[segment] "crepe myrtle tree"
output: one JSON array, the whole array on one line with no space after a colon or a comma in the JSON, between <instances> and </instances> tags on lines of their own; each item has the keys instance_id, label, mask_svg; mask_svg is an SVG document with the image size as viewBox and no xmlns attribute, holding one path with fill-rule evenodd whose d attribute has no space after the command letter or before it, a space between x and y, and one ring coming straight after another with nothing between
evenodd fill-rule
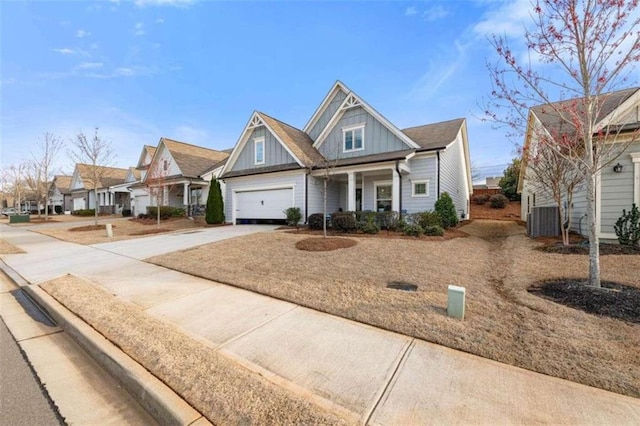
<instances>
[{"instance_id":1,"label":"crepe myrtle tree","mask_svg":"<svg viewBox=\"0 0 640 426\"><path fill-rule=\"evenodd\" d=\"M32 158L30 162L33 173L34 184L37 189L36 194L38 198L38 205L41 199L44 199L44 204L45 220L48 220L49 206L49 183L53 176L53 167L56 157L64 146L64 141L53 134L53 133L47 132L42 136L37 145L35 150L31 154ZM39 216L41 210L38 208Z\"/></svg>"},{"instance_id":2,"label":"crepe myrtle tree","mask_svg":"<svg viewBox=\"0 0 640 426\"><path fill-rule=\"evenodd\" d=\"M165 202L165 198L167 198L171 188L168 184L168 176L170 172L171 164L171 160L160 159L151 164L145 178L145 186L151 197L155 198L156 202L156 214L157 226L160 227L161 217L161 208Z\"/></svg>"},{"instance_id":3,"label":"crepe myrtle tree","mask_svg":"<svg viewBox=\"0 0 640 426\"><path fill-rule=\"evenodd\" d=\"M620 88L627 82L631 71L640 59L640 17L638 13L638 0L534 0L531 5L530 22L525 25L523 39L508 39L506 35L493 35L489 40L499 58L496 63L489 63L488 68L493 86L490 100L484 105L487 118L510 127L514 134L523 135L527 122L529 108L542 105L543 113L552 115L561 131L553 137L540 139L573 166L576 172L583 175L586 187L587 218L589 239L589 286L601 287L598 237L595 196L597 177L602 169L612 163L631 142L626 134L624 142L620 141L619 134L621 127L605 123L596 128L603 117L602 108L608 93Z\"/></svg>"}]
</instances>

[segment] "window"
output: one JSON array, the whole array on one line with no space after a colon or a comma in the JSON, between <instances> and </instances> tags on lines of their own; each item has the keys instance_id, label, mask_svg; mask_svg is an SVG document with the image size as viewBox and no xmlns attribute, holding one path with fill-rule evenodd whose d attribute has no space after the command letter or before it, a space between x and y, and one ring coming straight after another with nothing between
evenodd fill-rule
<instances>
[{"instance_id":1,"label":"window","mask_svg":"<svg viewBox=\"0 0 640 426\"><path fill-rule=\"evenodd\" d=\"M258 138L254 139L254 161L256 165L258 165L265 164L265 160L264 145L265 140L263 136L262 138Z\"/></svg>"},{"instance_id":2,"label":"window","mask_svg":"<svg viewBox=\"0 0 640 426\"><path fill-rule=\"evenodd\" d=\"M364 150L364 124L360 124L360 125L343 128L343 152L350 152L355 151Z\"/></svg>"},{"instance_id":3,"label":"window","mask_svg":"<svg viewBox=\"0 0 640 426\"><path fill-rule=\"evenodd\" d=\"M412 197L428 197L429 195L429 180L416 180L412 181Z\"/></svg>"},{"instance_id":4,"label":"window","mask_svg":"<svg viewBox=\"0 0 640 426\"><path fill-rule=\"evenodd\" d=\"M392 184L384 182L384 183L374 184L375 188L375 204L377 212L391 211L392 207Z\"/></svg>"}]
</instances>

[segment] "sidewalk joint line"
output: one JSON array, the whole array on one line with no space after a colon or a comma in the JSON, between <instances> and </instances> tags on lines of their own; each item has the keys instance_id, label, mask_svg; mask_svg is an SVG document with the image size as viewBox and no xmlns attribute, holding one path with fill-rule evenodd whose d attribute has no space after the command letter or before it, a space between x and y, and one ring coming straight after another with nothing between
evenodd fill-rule
<instances>
[{"instance_id":1,"label":"sidewalk joint line","mask_svg":"<svg viewBox=\"0 0 640 426\"><path fill-rule=\"evenodd\" d=\"M290 312L300 307L298 305L294 305L292 308L285 311L269 319L246 331L235 336L224 342L215 348L216 351L220 351L224 347L245 336L260 328L273 321Z\"/></svg>"},{"instance_id":2,"label":"sidewalk joint line","mask_svg":"<svg viewBox=\"0 0 640 426\"><path fill-rule=\"evenodd\" d=\"M386 383L382 388L373 405L371 408L362 419L362 425L366 425L370 423L371 418L385 395L393 382L397 376L399 371L401 367L404 363L409 354L416 343L416 338L411 338L411 339L404 349L402 353L398 358L395 366L392 373Z\"/></svg>"},{"instance_id":3,"label":"sidewalk joint line","mask_svg":"<svg viewBox=\"0 0 640 426\"><path fill-rule=\"evenodd\" d=\"M41 338L43 337L47 337L55 334L64 333L64 330L58 326L55 326L59 328L58 330L46 333L41 335L35 336L30 337L19 340L15 340L19 343L20 343Z\"/></svg>"}]
</instances>

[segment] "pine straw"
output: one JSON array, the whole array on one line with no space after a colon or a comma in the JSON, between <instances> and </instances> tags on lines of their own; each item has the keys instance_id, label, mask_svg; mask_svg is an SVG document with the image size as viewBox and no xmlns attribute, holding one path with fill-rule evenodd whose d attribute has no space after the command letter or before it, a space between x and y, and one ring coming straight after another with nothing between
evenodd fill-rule
<instances>
[{"instance_id":1,"label":"pine straw","mask_svg":"<svg viewBox=\"0 0 640 426\"><path fill-rule=\"evenodd\" d=\"M23 250L1 239L0 240L0 255L5 254L14 254L25 253Z\"/></svg>"},{"instance_id":2,"label":"pine straw","mask_svg":"<svg viewBox=\"0 0 640 426\"><path fill-rule=\"evenodd\" d=\"M301 240L296 243L296 249L313 252L322 251L328 251L352 247L357 244L357 240L346 238L319 238L308 238Z\"/></svg>"},{"instance_id":3,"label":"pine straw","mask_svg":"<svg viewBox=\"0 0 640 426\"><path fill-rule=\"evenodd\" d=\"M328 252L307 252L296 250L295 243L308 236L285 233L254 234L152 258L151 262L195 275L244 288L305 306L535 371L636 397L640 396L640 326L575 310L528 293L527 288L542 280L566 277L586 278L587 256L549 254L534 250L538 244L524 236L524 228L512 222L496 221L475 221L461 228L473 237L437 242L419 240L359 238L356 247ZM640 257L610 255L601 258L603 279L639 287ZM467 310L464 322L446 317L447 287L450 283L467 288ZM385 288L391 281L418 285L417 292L407 292Z\"/></svg>"},{"instance_id":4,"label":"pine straw","mask_svg":"<svg viewBox=\"0 0 640 426\"><path fill-rule=\"evenodd\" d=\"M249 371L213 349L184 334L171 325L147 315L138 307L112 295L102 289L76 277L68 275L40 285L45 291L94 328L171 388L215 424L346 424L343 420L296 395L269 382L259 375Z\"/></svg>"}]
</instances>

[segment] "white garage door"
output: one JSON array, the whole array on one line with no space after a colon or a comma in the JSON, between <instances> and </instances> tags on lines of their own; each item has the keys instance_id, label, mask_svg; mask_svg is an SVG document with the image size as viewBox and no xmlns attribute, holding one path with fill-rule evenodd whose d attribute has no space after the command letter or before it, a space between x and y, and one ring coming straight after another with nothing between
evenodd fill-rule
<instances>
[{"instance_id":1,"label":"white garage door","mask_svg":"<svg viewBox=\"0 0 640 426\"><path fill-rule=\"evenodd\" d=\"M286 217L284 210L293 206L293 188L287 188L285 189L279 189L259 191L238 192L236 195L236 219L285 219Z\"/></svg>"},{"instance_id":2,"label":"white garage door","mask_svg":"<svg viewBox=\"0 0 640 426\"><path fill-rule=\"evenodd\" d=\"M147 212L147 206L149 206L149 195L143 195L141 196L135 196L134 199L134 213L136 216L140 214L146 214Z\"/></svg>"}]
</instances>

